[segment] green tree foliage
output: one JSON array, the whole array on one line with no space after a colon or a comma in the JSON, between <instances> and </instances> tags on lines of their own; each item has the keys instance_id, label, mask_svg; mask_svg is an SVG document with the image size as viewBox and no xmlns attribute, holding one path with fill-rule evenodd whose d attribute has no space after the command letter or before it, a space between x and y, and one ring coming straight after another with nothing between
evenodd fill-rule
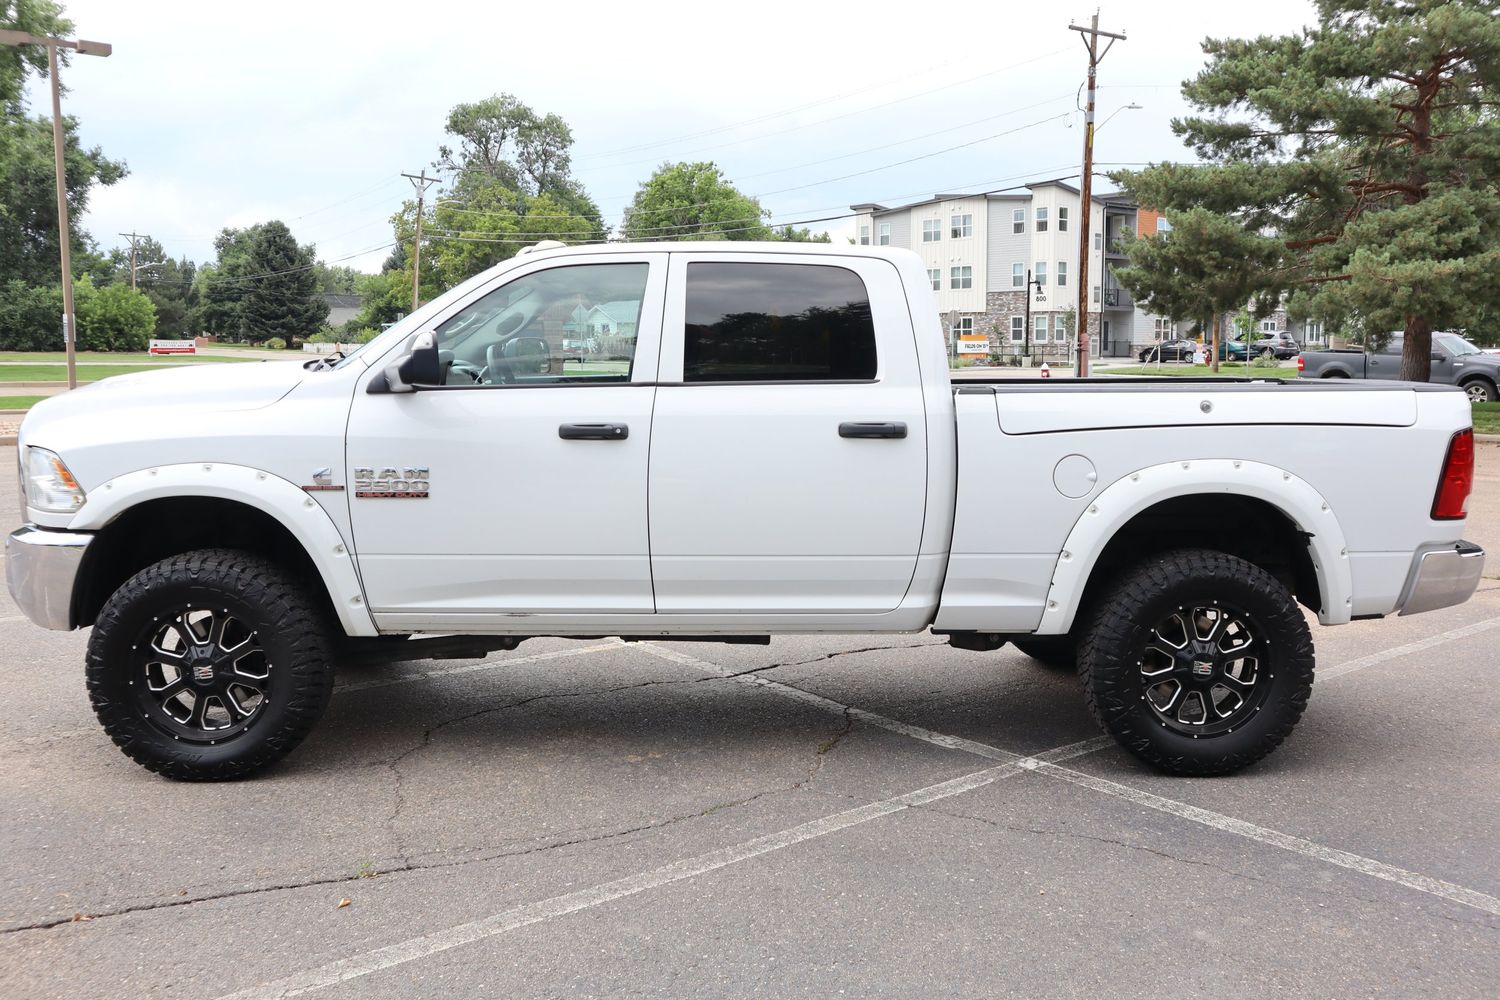
<instances>
[{"instance_id":1,"label":"green tree foliage","mask_svg":"<svg viewBox=\"0 0 1500 1000\"><path fill-rule=\"evenodd\" d=\"M299 246L284 223L273 221L238 230L225 228L215 240L216 260L198 270L197 285L199 300L196 321L204 330L232 341L260 341L274 336L289 344L296 338L304 339L319 331L328 314L328 304L323 300L313 246Z\"/></svg>"},{"instance_id":2,"label":"green tree foliage","mask_svg":"<svg viewBox=\"0 0 1500 1000\"><path fill-rule=\"evenodd\" d=\"M831 243L831 235L826 232L814 234L806 227L798 229L788 224L780 227L773 228L769 238L777 241L798 242Z\"/></svg>"},{"instance_id":3,"label":"green tree foliage","mask_svg":"<svg viewBox=\"0 0 1500 1000\"><path fill-rule=\"evenodd\" d=\"M356 285L361 273L351 267L339 265L330 266L319 262L314 270L318 280L319 290L324 293L333 294L355 294Z\"/></svg>"},{"instance_id":4,"label":"green tree foliage","mask_svg":"<svg viewBox=\"0 0 1500 1000\"><path fill-rule=\"evenodd\" d=\"M1252 289L1264 305L1285 294L1293 314L1315 316L1377 338L1393 328L1405 331L1402 378L1425 380L1430 372L1430 332L1438 327L1474 328L1500 304L1500 2L1487 0L1318 0L1318 25L1293 36L1205 41L1209 64L1183 91L1201 114L1174 121L1174 127L1207 165L1159 166L1115 176L1141 203L1166 210L1175 237L1189 209L1213 215L1230 257L1271 233L1279 237L1275 260L1266 261ZM1132 278L1137 289L1176 282L1151 261L1153 236L1128 250L1134 268L1155 273ZM1179 262L1160 253L1160 267Z\"/></svg>"},{"instance_id":5,"label":"green tree foliage","mask_svg":"<svg viewBox=\"0 0 1500 1000\"><path fill-rule=\"evenodd\" d=\"M115 284L97 289L89 281L80 281L75 288L75 310L78 326L78 349L86 351L142 351L147 349L156 327L156 309L148 296L123 284Z\"/></svg>"},{"instance_id":6,"label":"green tree foliage","mask_svg":"<svg viewBox=\"0 0 1500 1000\"><path fill-rule=\"evenodd\" d=\"M1117 280L1151 311L1178 320L1194 320L1206 332L1217 329L1215 322L1220 315L1240 310L1264 285L1265 275L1278 266L1284 243L1280 239L1248 231L1236 219L1196 207L1174 212L1172 230L1123 243L1130 266L1115 269ZM1217 351L1213 351L1213 364L1217 370Z\"/></svg>"},{"instance_id":7,"label":"green tree foliage","mask_svg":"<svg viewBox=\"0 0 1500 1000\"><path fill-rule=\"evenodd\" d=\"M151 301L156 308L156 336L167 339L184 339L194 335L194 310L198 297L195 285L197 265L186 257L176 261L168 256L161 244L149 235L137 242L136 263L136 285ZM129 284L131 275L130 249L115 248L102 262L104 266L92 268L97 284L116 283Z\"/></svg>"},{"instance_id":8,"label":"green tree foliage","mask_svg":"<svg viewBox=\"0 0 1500 1000\"><path fill-rule=\"evenodd\" d=\"M62 16L62 6L52 0L0 0L0 28L18 30L30 34L60 37L71 34L73 23ZM45 48L38 46L0 46L0 103L8 112L21 107L25 78L32 73L46 75L48 62ZM59 51L59 60L66 64L70 53Z\"/></svg>"},{"instance_id":9,"label":"green tree foliage","mask_svg":"<svg viewBox=\"0 0 1500 1000\"><path fill-rule=\"evenodd\" d=\"M356 292L362 297L362 312L345 326L357 330L368 328L378 329L389 323L393 323L410 312L411 300L410 271L398 267L385 270L380 273L360 275L356 283Z\"/></svg>"},{"instance_id":10,"label":"green tree foliage","mask_svg":"<svg viewBox=\"0 0 1500 1000\"><path fill-rule=\"evenodd\" d=\"M258 226L250 245L248 258L251 271L244 281L246 286L240 304L242 325L247 335L256 340L269 336L283 338L290 346L295 339L305 339L318 332L328 315L329 307L319 288L314 247L300 246L284 223L273 221Z\"/></svg>"},{"instance_id":11,"label":"green tree foliage","mask_svg":"<svg viewBox=\"0 0 1500 1000\"><path fill-rule=\"evenodd\" d=\"M765 240L773 238L771 228L764 222L769 213L753 198L738 191L713 162L679 163L661 165L642 185L625 211L622 233L630 240Z\"/></svg>"},{"instance_id":12,"label":"green tree foliage","mask_svg":"<svg viewBox=\"0 0 1500 1000\"><path fill-rule=\"evenodd\" d=\"M0 350L15 351L63 350L64 346L61 330L62 296L60 283L52 285L30 285L24 281L16 279L0 283Z\"/></svg>"}]
</instances>

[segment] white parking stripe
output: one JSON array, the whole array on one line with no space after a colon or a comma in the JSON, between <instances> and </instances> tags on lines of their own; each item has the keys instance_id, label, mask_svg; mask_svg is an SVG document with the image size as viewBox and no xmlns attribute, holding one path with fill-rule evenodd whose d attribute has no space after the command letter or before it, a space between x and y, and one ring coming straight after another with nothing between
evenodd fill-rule
<instances>
[{"instance_id":1,"label":"white parking stripe","mask_svg":"<svg viewBox=\"0 0 1500 1000\"><path fill-rule=\"evenodd\" d=\"M408 673L386 678L381 678L335 685L335 694L390 686L472 672L490 670L562 658L572 657L625 648L619 642L608 642L583 647L573 648L504 659L487 659L480 662L434 670Z\"/></svg>"},{"instance_id":2,"label":"white parking stripe","mask_svg":"<svg viewBox=\"0 0 1500 1000\"><path fill-rule=\"evenodd\" d=\"M1419 652L1453 641L1489 631L1500 626L1500 619L1490 619L1468 625L1396 647L1363 656L1326 669L1317 669L1315 676L1316 681L1331 680L1382 662Z\"/></svg>"},{"instance_id":3,"label":"white parking stripe","mask_svg":"<svg viewBox=\"0 0 1500 1000\"><path fill-rule=\"evenodd\" d=\"M638 874L534 903L522 905L488 917L403 941L224 997L220 1000L273 1000L305 994L536 923L589 908L723 868L911 808L959 795L1021 772L1050 765L1040 758L1017 757L1014 761L817 819L800 825ZM1097 739L1047 752L1046 761L1057 761L1091 751Z\"/></svg>"},{"instance_id":4,"label":"white parking stripe","mask_svg":"<svg viewBox=\"0 0 1500 1000\"><path fill-rule=\"evenodd\" d=\"M1436 879L1221 814L1046 762L1033 765L1037 773L1122 799L1229 833L1380 879L1392 882L1500 916L1500 899L1462 886Z\"/></svg>"}]
</instances>

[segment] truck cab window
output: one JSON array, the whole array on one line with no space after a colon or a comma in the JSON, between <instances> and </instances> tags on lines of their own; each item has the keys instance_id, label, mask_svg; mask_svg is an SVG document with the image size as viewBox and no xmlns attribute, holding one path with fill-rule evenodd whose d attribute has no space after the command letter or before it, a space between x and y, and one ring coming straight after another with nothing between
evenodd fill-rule
<instances>
[{"instance_id":1,"label":"truck cab window","mask_svg":"<svg viewBox=\"0 0 1500 1000\"><path fill-rule=\"evenodd\" d=\"M500 286L437 327L438 347L443 361L451 361L446 384L516 385L629 381L636 348L639 319L649 265L644 263L561 266L528 274Z\"/></svg>"},{"instance_id":2,"label":"truck cab window","mask_svg":"<svg viewBox=\"0 0 1500 1000\"><path fill-rule=\"evenodd\" d=\"M869 295L861 278L852 270L832 265L704 262L688 264L684 352L684 382L874 380L878 366Z\"/></svg>"}]
</instances>

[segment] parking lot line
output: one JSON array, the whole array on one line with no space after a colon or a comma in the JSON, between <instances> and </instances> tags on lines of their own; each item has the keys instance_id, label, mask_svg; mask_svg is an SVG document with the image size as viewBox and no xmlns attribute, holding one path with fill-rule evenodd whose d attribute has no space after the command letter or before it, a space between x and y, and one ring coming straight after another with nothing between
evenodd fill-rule
<instances>
[{"instance_id":1,"label":"parking lot line","mask_svg":"<svg viewBox=\"0 0 1500 1000\"><path fill-rule=\"evenodd\" d=\"M1500 627L1500 619L1488 619L1399 646L1369 654L1326 669L1315 670L1315 681L1328 681L1379 663L1429 649L1442 644L1485 632Z\"/></svg>"},{"instance_id":2,"label":"parking lot line","mask_svg":"<svg viewBox=\"0 0 1500 1000\"><path fill-rule=\"evenodd\" d=\"M701 875L905 810L972 791L1002 779L1092 751L1100 743L1099 739L1063 746L1031 758L1013 754L1010 762L817 819L803 824L642 873L511 909L491 916L392 944L219 998L223 1000L271 1000L302 995L536 923L600 905L655 888Z\"/></svg>"},{"instance_id":3,"label":"parking lot line","mask_svg":"<svg viewBox=\"0 0 1500 1000\"><path fill-rule=\"evenodd\" d=\"M607 642L583 647L552 651L498 660L486 659L480 662L433 670L408 673L396 676L334 685L334 694L378 688L472 672L490 670L625 648L620 642Z\"/></svg>"}]
</instances>

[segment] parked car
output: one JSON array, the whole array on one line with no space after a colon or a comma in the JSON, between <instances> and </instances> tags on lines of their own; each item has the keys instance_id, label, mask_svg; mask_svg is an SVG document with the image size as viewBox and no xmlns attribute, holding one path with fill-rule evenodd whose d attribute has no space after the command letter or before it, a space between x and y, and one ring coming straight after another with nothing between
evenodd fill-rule
<instances>
[{"instance_id":1,"label":"parked car","mask_svg":"<svg viewBox=\"0 0 1500 1000\"><path fill-rule=\"evenodd\" d=\"M1185 339L1170 339L1144 348L1139 355L1140 362L1156 362L1160 353L1160 360L1167 362L1192 362L1198 346L1196 342Z\"/></svg>"},{"instance_id":2,"label":"parked car","mask_svg":"<svg viewBox=\"0 0 1500 1000\"><path fill-rule=\"evenodd\" d=\"M1228 340L1222 345L1221 358L1242 361L1269 354L1279 360L1286 360L1296 357L1301 350L1300 345L1285 331L1269 334Z\"/></svg>"},{"instance_id":3,"label":"parked car","mask_svg":"<svg viewBox=\"0 0 1500 1000\"><path fill-rule=\"evenodd\" d=\"M561 346L560 354L563 361L573 361L582 362L587 360L589 356L597 351L597 344L594 340L574 339L563 339Z\"/></svg>"},{"instance_id":4,"label":"parked car","mask_svg":"<svg viewBox=\"0 0 1500 1000\"><path fill-rule=\"evenodd\" d=\"M1231 773L1271 753L1297 725L1312 689L1314 654L1305 607L1325 626L1462 604L1482 578L1483 550L1463 539L1474 457L1470 405L1451 387L1370 382L968 379L950 385L939 312L922 258L906 249L767 242L689 242L535 247L461 283L337 362L191 366L119 377L38 403L19 427L22 526L6 540L6 578L19 610L40 626L62 630L88 627L86 687L105 732L136 763L171 778L220 781L255 773L298 746L329 703L337 664L481 656L533 637L622 637L628 640L766 642L773 633L935 633L962 650L993 650L1012 640L1029 655L1075 660L1094 717L1125 749L1167 773ZM641 321L610 345L634 361L611 371L563 371L549 361L552 316L626 302Z\"/></svg>"},{"instance_id":5,"label":"parked car","mask_svg":"<svg viewBox=\"0 0 1500 1000\"><path fill-rule=\"evenodd\" d=\"M1456 385L1463 389L1471 402L1496 402L1500 397L1500 356L1482 351L1457 334L1450 332L1433 332L1429 382ZM1399 379L1404 338L1403 333L1392 333L1379 350L1352 349L1302 352L1297 360L1301 378L1334 379Z\"/></svg>"}]
</instances>

